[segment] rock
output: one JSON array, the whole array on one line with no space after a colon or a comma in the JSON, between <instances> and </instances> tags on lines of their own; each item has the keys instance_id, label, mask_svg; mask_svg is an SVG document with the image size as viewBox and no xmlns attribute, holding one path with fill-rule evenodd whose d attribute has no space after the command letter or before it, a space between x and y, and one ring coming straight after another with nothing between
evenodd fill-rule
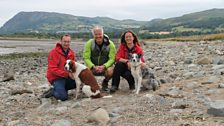
<instances>
[{"instance_id":1,"label":"rock","mask_svg":"<svg viewBox=\"0 0 224 126\"><path fill-rule=\"evenodd\" d=\"M122 114L125 110L125 108L117 107L113 109L112 112L115 113Z\"/></svg>"},{"instance_id":2,"label":"rock","mask_svg":"<svg viewBox=\"0 0 224 126\"><path fill-rule=\"evenodd\" d=\"M95 110L89 115L88 120L88 122L97 122L101 124L106 125L110 120L109 114L108 113L105 109L99 108Z\"/></svg>"},{"instance_id":3,"label":"rock","mask_svg":"<svg viewBox=\"0 0 224 126\"><path fill-rule=\"evenodd\" d=\"M197 71L199 72L195 73L194 77L202 77L207 73L204 71Z\"/></svg>"},{"instance_id":4,"label":"rock","mask_svg":"<svg viewBox=\"0 0 224 126\"><path fill-rule=\"evenodd\" d=\"M71 122L67 120L61 119L62 120L58 120L53 124L50 126L72 126L72 123Z\"/></svg>"},{"instance_id":5,"label":"rock","mask_svg":"<svg viewBox=\"0 0 224 126\"><path fill-rule=\"evenodd\" d=\"M168 76L174 79L175 79L179 76L178 73L174 72L175 73L170 73Z\"/></svg>"},{"instance_id":6,"label":"rock","mask_svg":"<svg viewBox=\"0 0 224 126\"><path fill-rule=\"evenodd\" d=\"M183 109L172 109L171 108L170 113L182 113L183 111Z\"/></svg>"},{"instance_id":7,"label":"rock","mask_svg":"<svg viewBox=\"0 0 224 126\"><path fill-rule=\"evenodd\" d=\"M157 71L162 69L162 67L155 67L154 70Z\"/></svg>"},{"instance_id":8,"label":"rock","mask_svg":"<svg viewBox=\"0 0 224 126\"><path fill-rule=\"evenodd\" d=\"M219 75L224 75L224 69L219 69L219 70L215 72Z\"/></svg>"},{"instance_id":9,"label":"rock","mask_svg":"<svg viewBox=\"0 0 224 126\"><path fill-rule=\"evenodd\" d=\"M214 82L209 81L205 81L200 83L203 85L208 84L212 84Z\"/></svg>"},{"instance_id":10,"label":"rock","mask_svg":"<svg viewBox=\"0 0 224 126\"><path fill-rule=\"evenodd\" d=\"M192 82L188 83L185 83L184 86L188 88L192 89L198 86L198 83L196 82Z\"/></svg>"},{"instance_id":11,"label":"rock","mask_svg":"<svg viewBox=\"0 0 224 126\"><path fill-rule=\"evenodd\" d=\"M71 108L76 108L81 107L81 103L79 102L75 102L75 103L71 105Z\"/></svg>"},{"instance_id":12,"label":"rock","mask_svg":"<svg viewBox=\"0 0 224 126\"><path fill-rule=\"evenodd\" d=\"M161 78L160 81L162 84L167 83L167 81L165 79Z\"/></svg>"},{"instance_id":13,"label":"rock","mask_svg":"<svg viewBox=\"0 0 224 126\"><path fill-rule=\"evenodd\" d=\"M22 90L15 90L11 91L11 95L15 95L20 94L20 95L25 93L29 93L32 94L33 92L29 90L24 90L26 89Z\"/></svg>"},{"instance_id":14,"label":"rock","mask_svg":"<svg viewBox=\"0 0 224 126\"><path fill-rule=\"evenodd\" d=\"M187 79L189 79L193 77L194 76L194 72L186 72L188 73L184 73L183 76L184 77Z\"/></svg>"},{"instance_id":15,"label":"rock","mask_svg":"<svg viewBox=\"0 0 224 126\"><path fill-rule=\"evenodd\" d=\"M10 117L14 119L18 119L22 117L24 118L25 116L25 112L23 111L18 111L10 113Z\"/></svg>"},{"instance_id":16,"label":"rock","mask_svg":"<svg viewBox=\"0 0 224 126\"><path fill-rule=\"evenodd\" d=\"M198 67L196 64L191 64L189 66L188 64L188 69L191 73L192 72L198 71L199 68Z\"/></svg>"},{"instance_id":17,"label":"rock","mask_svg":"<svg viewBox=\"0 0 224 126\"><path fill-rule=\"evenodd\" d=\"M204 105L208 106L210 104L211 100L210 98L204 95L198 94L196 96L198 100L202 102Z\"/></svg>"},{"instance_id":18,"label":"rock","mask_svg":"<svg viewBox=\"0 0 224 126\"><path fill-rule=\"evenodd\" d=\"M120 114L115 113L111 112L110 114L109 112L109 117L113 117L111 118L119 116Z\"/></svg>"},{"instance_id":19,"label":"rock","mask_svg":"<svg viewBox=\"0 0 224 126\"><path fill-rule=\"evenodd\" d=\"M197 64L202 65L210 64L211 63L211 59L207 57L204 57L198 60Z\"/></svg>"},{"instance_id":20,"label":"rock","mask_svg":"<svg viewBox=\"0 0 224 126\"><path fill-rule=\"evenodd\" d=\"M220 69L223 69L224 67L224 65L215 65L211 68L215 71L216 71Z\"/></svg>"},{"instance_id":21,"label":"rock","mask_svg":"<svg viewBox=\"0 0 224 126\"><path fill-rule=\"evenodd\" d=\"M8 122L7 126L16 126L19 122L20 124L20 120L14 120L9 122Z\"/></svg>"},{"instance_id":22,"label":"rock","mask_svg":"<svg viewBox=\"0 0 224 126\"><path fill-rule=\"evenodd\" d=\"M55 110L57 115L59 115L67 112L68 108L67 106L60 106L62 107L57 107Z\"/></svg>"},{"instance_id":23,"label":"rock","mask_svg":"<svg viewBox=\"0 0 224 126\"><path fill-rule=\"evenodd\" d=\"M212 114L212 115L224 117L224 100L218 100L210 103L210 107L207 111L208 114Z\"/></svg>"},{"instance_id":24,"label":"rock","mask_svg":"<svg viewBox=\"0 0 224 126\"><path fill-rule=\"evenodd\" d=\"M177 109L182 109L189 108L190 107L190 103L186 101L182 100L178 100L173 103L172 104L172 108Z\"/></svg>"},{"instance_id":25,"label":"rock","mask_svg":"<svg viewBox=\"0 0 224 126\"><path fill-rule=\"evenodd\" d=\"M184 60L184 64L191 64L192 62L192 58L187 58Z\"/></svg>"},{"instance_id":26,"label":"rock","mask_svg":"<svg viewBox=\"0 0 224 126\"><path fill-rule=\"evenodd\" d=\"M218 87L220 88L224 88L224 84L222 83L223 84L219 84Z\"/></svg>"},{"instance_id":27,"label":"rock","mask_svg":"<svg viewBox=\"0 0 224 126\"><path fill-rule=\"evenodd\" d=\"M216 89L209 89L206 94L207 95L216 94L220 94L221 96L222 92L220 90Z\"/></svg>"},{"instance_id":28,"label":"rock","mask_svg":"<svg viewBox=\"0 0 224 126\"><path fill-rule=\"evenodd\" d=\"M213 64L218 64L216 65L224 64L224 60L222 59L220 58L222 57L214 57L212 61Z\"/></svg>"},{"instance_id":29,"label":"rock","mask_svg":"<svg viewBox=\"0 0 224 126\"><path fill-rule=\"evenodd\" d=\"M42 104L41 105L37 107L37 111L45 111L50 108L51 104L51 100L46 98L42 98L41 101Z\"/></svg>"},{"instance_id":30,"label":"rock","mask_svg":"<svg viewBox=\"0 0 224 126\"><path fill-rule=\"evenodd\" d=\"M8 73L5 73L3 77L2 82L11 81L9 80L14 80L14 72L15 74L14 70L14 66L11 66L7 72Z\"/></svg>"},{"instance_id":31,"label":"rock","mask_svg":"<svg viewBox=\"0 0 224 126\"><path fill-rule=\"evenodd\" d=\"M175 87L172 88L168 91L164 93L162 92L158 95L163 96L168 96L174 98L183 98L184 97L183 93L184 92L180 90Z\"/></svg>"},{"instance_id":32,"label":"rock","mask_svg":"<svg viewBox=\"0 0 224 126\"><path fill-rule=\"evenodd\" d=\"M123 117L121 116L115 116L117 117L113 117L110 121L112 124L117 122L119 118Z\"/></svg>"},{"instance_id":33,"label":"rock","mask_svg":"<svg viewBox=\"0 0 224 126\"><path fill-rule=\"evenodd\" d=\"M208 78L209 79L200 83L202 84L211 84L218 81L219 79L219 78L215 76L212 76Z\"/></svg>"}]
</instances>

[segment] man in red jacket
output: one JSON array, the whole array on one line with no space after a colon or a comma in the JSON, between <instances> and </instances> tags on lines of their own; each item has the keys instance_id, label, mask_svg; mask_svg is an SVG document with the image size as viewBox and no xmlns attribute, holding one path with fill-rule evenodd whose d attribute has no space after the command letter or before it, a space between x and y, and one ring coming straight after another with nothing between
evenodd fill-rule
<instances>
[{"instance_id":1,"label":"man in red jacket","mask_svg":"<svg viewBox=\"0 0 224 126\"><path fill-rule=\"evenodd\" d=\"M43 93L42 97L47 98L54 96L56 99L64 101L68 99L68 90L76 88L76 85L75 80L72 79L72 74L64 70L64 65L67 59L75 60L75 56L73 51L70 49L71 37L69 34L66 34L61 36L61 41L57 43L55 48L50 51L48 55L48 67L47 71L46 76L48 80L53 87L54 88L51 88L47 91Z\"/></svg>"}]
</instances>

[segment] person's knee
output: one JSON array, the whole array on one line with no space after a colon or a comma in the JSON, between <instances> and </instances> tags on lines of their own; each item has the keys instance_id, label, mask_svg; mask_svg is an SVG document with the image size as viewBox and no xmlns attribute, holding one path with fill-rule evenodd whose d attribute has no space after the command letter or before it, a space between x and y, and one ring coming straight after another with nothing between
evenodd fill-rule
<instances>
[{"instance_id":1,"label":"person's knee","mask_svg":"<svg viewBox=\"0 0 224 126\"><path fill-rule=\"evenodd\" d=\"M115 71L119 71L123 70L126 66L126 64L121 62L117 62L115 65L114 69Z\"/></svg>"},{"instance_id":2,"label":"person's knee","mask_svg":"<svg viewBox=\"0 0 224 126\"><path fill-rule=\"evenodd\" d=\"M117 67L119 67L119 68L124 66L124 63L122 62L118 62L114 65Z\"/></svg>"},{"instance_id":3,"label":"person's knee","mask_svg":"<svg viewBox=\"0 0 224 126\"><path fill-rule=\"evenodd\" d=\"M54 92L54 97L58 100L64 101L68 99L68 96L66 92Z\"/></svg>"},{"instance_id":4,"label":"person's knee","mask_svg":"<svg viewBox=\"0 0 224 126\"><path fill-rule=\"evenodd\" d=\"M105 77L108 78L112 78L113 72L113 67L108 67L110 68L107 68Z\"/></svg>"}]
</instances>

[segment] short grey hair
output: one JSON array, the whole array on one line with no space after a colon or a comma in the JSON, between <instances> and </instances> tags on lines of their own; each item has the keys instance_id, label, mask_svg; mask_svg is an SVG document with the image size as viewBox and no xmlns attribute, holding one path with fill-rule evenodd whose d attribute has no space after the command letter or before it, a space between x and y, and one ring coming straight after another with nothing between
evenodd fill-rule
<instances>
[{"instance_id":1,"label":"short grey hair","mask_svg":"<svg viewBox=\"0 0 224 126\"><path fill-rule=\"evenodd\" d=\"M104 33L104 31L102 26L94 26L92 30L92 34L94 35L94 32L97 30L101 30L103 35Z\"/></svg>"}]
</instances>

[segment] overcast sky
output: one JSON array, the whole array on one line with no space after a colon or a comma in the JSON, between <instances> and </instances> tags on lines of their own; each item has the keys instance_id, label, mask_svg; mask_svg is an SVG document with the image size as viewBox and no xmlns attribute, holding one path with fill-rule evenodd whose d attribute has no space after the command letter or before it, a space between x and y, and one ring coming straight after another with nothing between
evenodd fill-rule
<instances>
[{"instance_id":1,"label":"overcast sky","mask_svg":"<svg viewBox=\"0 0 224 126\"><path fill-rule=\"evenodd\" d=\"M110 17L116 19L131 19L143 21L148 21L155 18L161 18L165 19L167 18L181 16L185 14L206 10L214 8L219 8L224 9L224 0L0 0L0 27L7 21L13 17L16 14L22 11L30 12L33 11L57 12L61 13L70 14L77 16L95 17L98 16Z\"/></svg>"}]
</instances>

